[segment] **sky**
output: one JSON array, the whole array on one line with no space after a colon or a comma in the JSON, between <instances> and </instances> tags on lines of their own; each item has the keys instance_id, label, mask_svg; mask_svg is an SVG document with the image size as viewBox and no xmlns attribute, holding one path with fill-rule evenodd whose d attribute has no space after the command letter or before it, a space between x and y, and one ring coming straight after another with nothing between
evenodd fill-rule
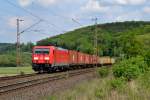
<instances>
[{"instance_id":1,"label":"sky","mask_svg":"<svg viewBox=\"0 0 150 100\"><path fill-rule=\"evenodd\" d=\"M20 25L20 32L22 32L21 37L21 42L35 42L39 40L67 32L76 29L90 25L94 24L93 18L97 17L98 18L98 22L99 24L104 23L119 22L128 21L150 21L150 0L0 0L0 43L15 43L16 41L16 19L18 18L24 21L19 21Z\"/></svg>"}]
</instances>

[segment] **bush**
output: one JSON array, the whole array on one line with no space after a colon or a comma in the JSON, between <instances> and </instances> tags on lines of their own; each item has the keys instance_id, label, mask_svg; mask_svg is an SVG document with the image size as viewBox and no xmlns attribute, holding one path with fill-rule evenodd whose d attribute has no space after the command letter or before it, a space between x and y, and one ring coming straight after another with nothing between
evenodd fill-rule
<instances>
[{"instance_id":1,"label":"bush","mask_svg":"<svg viewBox=\"0 0 150 100\"><path fill-rule=\"evenodd\" d=\"M139 76L140 72L139 68L135 65L130 64L129 63L128 68L125 69L123 75L127 80L129 80L137 78Z\"/></svg>"},{"instance_id":2,"label":"bush","mask_svg":"<svg viewBox=\"0 0 150 100\"><path fill-rule=\"evenodd\" d=\"M112 89L119 89L123 88L123 87L125 84L125 79L123 78L114 78L116 79L112 79L110 82L110 85Z\"/></svg>"},{"instance_id":3,"label":"bush","mask_svg":"<svg viewBox=\"0 0 150 100\"><path fill-rule=\"evenodd\" d=\"M135 57L128 59L124 60L120 62L113 67L113 73L115 77L123 77L127 79L128 80L134 79L136 78L142 73L146 72L148 69L148 67L146 63L145 62L143 57L137 56L139 57Z\"/></svg>"},{"instance_id":4,"label":"bush","mask_svg":"<svg viewBox=\"0 0 150 100\"><path fill-rule=\"evenodd\" d=\"M104 77L108 76L109 72L109 69L105 67L101 67L103 68L99 68L98 71L99 76Z\"/></svg>"},{"instance_id":5,"label":"bush","mask_svg":"<svg viewBox=\"0 0 150 100\"><path fill-rule=\"evenodd\" d=\"M125 67L123 66L127 66L125 64L125 60L124 62L121 62L117 64L114 66L113 67L113 73L115 77L122 77L124 73Z\"/></svg>"},{"instance_id":6,"label":"bush","mask_svg":"<svg viewBox=\"0 0 150 100\"><path fill-rule=\"evenodd\" d=\"M136 65L139 69L141 73L143 73L147 71L148 71L148 67L146 61L145 63L144 57L140 56L137 57L136 57L129 59L130 62L129 63L133 64L131 65Z\"/></svg>"}]
</instances>

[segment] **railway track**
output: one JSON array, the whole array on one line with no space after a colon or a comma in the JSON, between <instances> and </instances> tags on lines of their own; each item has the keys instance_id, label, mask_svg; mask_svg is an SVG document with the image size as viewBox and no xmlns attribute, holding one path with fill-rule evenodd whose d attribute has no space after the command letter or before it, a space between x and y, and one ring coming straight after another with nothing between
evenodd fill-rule
<instances>
[{"instance_id":1,"label":"railway track","mask_svg":"<svg viewBox=\"0 0 150 100\"><path fill-rule=\"evenodd\" d=\"M0 81L10 80L15 79L22 78L29 77L37 75L36 73L32 73L34 74L30 74L20 75L12 76L0 77Z\"/></svg>"},{"instance_id":2,"label":"railway track","mask_svg":"<svg viewBox=\"0 0 150 100\"><path fill-rule=\"evenodd\" d=\"M14 91L16 91L22 89L29 88L33 86L35 86L49 82L58 80L67 78L68 77L72 77L78 75L80 75L86 73L93 72L94 70L94 68L87 68L89 69L84 69L80 70L70 71L59 74L53 76L49 75L48 76L43 78L37 79L28 80L23 82L17 82L12 84L8 84L6 85L0 86L0 95L2 95L13 92Z\"/></svg>"}]
</instances>

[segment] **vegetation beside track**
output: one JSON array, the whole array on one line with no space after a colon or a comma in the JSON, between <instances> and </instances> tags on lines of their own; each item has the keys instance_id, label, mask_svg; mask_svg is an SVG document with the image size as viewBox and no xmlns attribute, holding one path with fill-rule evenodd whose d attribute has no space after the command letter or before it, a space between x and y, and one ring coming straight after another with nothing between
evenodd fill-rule
<instances>
[{"instance_id":1,"label":"vegetation beside track","mask_svg":"<svg viewBox=\"0 0 150 100\"><path fill-rule=\"evenodd\" d=\"M21 74L29 74L35 72L33 71L31 66L27 66L29 67L0 67L0 77L5 76L9 76Z\"/></svg>"},{"instance_id":2,"label":"vegetation beside track","mask_svg":"<svg viewBox=\"0 0 150 100\"><path fill-rule=\"evenodd\" d=\"M67 92L61 92L58 94L52 96L46 97L46 99L44 100L149 100L150 96L149 94L150 92L150 71L148 71L143 74L142 74L137 78L131 81L126 81L122 78L116 78L113 76L113 72L112 69L108 69L110 73L105 77L99 77L97 78L81 84L76 85L75 87L71 89L66 91Z\"/></svg>"},{"instance_id":3,"label":"vegetation beside track","mask_svg":"<svg viewBox=\"0 0 150 100\"><path fill-rule=\"evenodd\" d=\"M93 80L91 80L82 84L78 85L72 89L65 92L48 97L45 99L52 100L97 100L142 100L149 100L150 96L149 94L150 92L150 63L149 65L150 57L150 52L148 52L144 55L146 56L138 56L129 58L118 62L111 68L105 66L105 67L98 68L97 73L97 78Z\"/></svg>"}]
</instances>

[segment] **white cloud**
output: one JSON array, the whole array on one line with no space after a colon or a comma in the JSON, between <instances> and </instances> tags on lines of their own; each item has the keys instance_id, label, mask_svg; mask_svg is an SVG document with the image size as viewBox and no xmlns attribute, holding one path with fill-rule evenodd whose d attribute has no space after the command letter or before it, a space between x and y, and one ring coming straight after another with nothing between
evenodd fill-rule
<instances>
[{"instance_id":1,"label":"white cloud","mask_svg":"<svg viewBox=\"0 0 150 100\"><path fill-rule=\"evenodd\" d=\"M25 7L31 5L32 3L33 2L39 5L41 5L45 7L52 5L58 2L60 0L18 0L18 1L20 5L20 6ZM63 1L64 1L65 0L63 0Z\"/></svg>"},{"instance_id":2,"label":"white cloud","mask_svg":"<svg viewBox=\"0 0 150 100\"><path fill-rule=\"evenodd\" d=\"M145 13L150 13L150 7L146 6L148 7L146 7L143 9Z\"/></svg>"},{"instance_id":3,"label":"white cloud","mask_svg":"<svg viewBox=\"0 0 150 100\"><path fill-rule=\"evenodd\" d=\"M109 9L109 7L104 6L100 5L99 1L95 0L89 0L86 4L85 6L81 7L81 10L86 11L90 11L99 12L103 12Z\"/></svg>"},{"instance_id":4,"label":"white cloud","mask_svg":"<svg viewBox=\"0 0 150 100\"><path fill-rule=\"evenodd\" d=\"M17 17L12 17L8 19L8 25L14 28L15 26L16 28L16 21Z\"/></svg>"},{"instance_id":5,"label":"white cloud","mask_svg":"<svg viewBox=\"0 0 150 100\"><path fill-rule=\"evenodd\" d=\"M38 3L43 6L49 6L56 3L58 0L37 0Z\"/></svg>"},{"instance_id":6,"label":"white cloud","mask_svg":"<svg viewBox=\"0 0 150 100\"><path fill-rule=\"evenodd\" d=\"M30 5L32 2L32 0L19 0L19 1L20 6L24 6L23 7Z\"/></svg>"},{"instance_id":7,"label":"white cloud","mask_svg":"<svg viewBox=\"0 0 150 100\"><path fill-rule=\"evenodd\" d=\"M126 14L121 14L118 16L117 16L115 20L118 21L140 21L142 18L142 13L137 11L133 12L130 12Z\"/></svg>"},{"instance_id":8,"label":"white cloud","mask_svg":"<svg viewBox=\"0 0 150 100\"><path fill-rule=\"evenodd\" d=\"M19 17L19 19L23 19L25 21L21 22L20 23L21 28L25 28L30 26L33 22L29 17ZM18 17L10 17L9 19L8 17L8 22L7 23L10 27L15 28L16 28L17 21L16 21Z\"/></svg>"},{"instance_id":9,"label":"white cloud","mask_svg":"<svg viewBox=\"0 0 150 100\"><path fill-rule=\"evenodd\" d=\"M140 5L146 2L148 0L115 0L118 4L125 5Z\"/></svg>"}]
</instances>

